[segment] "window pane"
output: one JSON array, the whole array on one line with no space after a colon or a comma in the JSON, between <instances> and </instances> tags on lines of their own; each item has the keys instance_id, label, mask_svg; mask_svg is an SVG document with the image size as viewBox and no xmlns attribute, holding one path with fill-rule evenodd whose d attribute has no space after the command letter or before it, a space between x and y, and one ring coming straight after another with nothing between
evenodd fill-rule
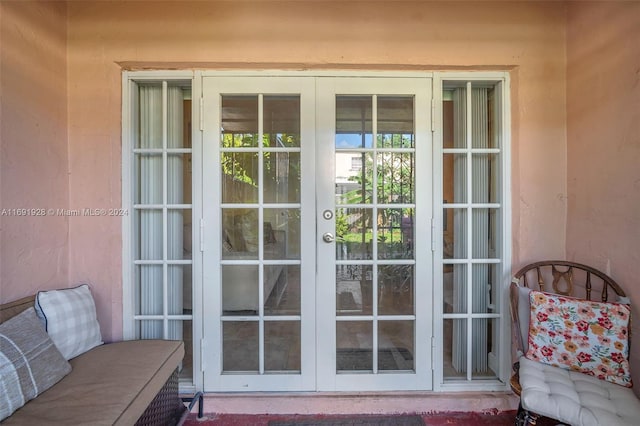
<instances>
[{"instance_id":1,"label":"window pane","mask_svg":"<svg viewBox=\"0 0 640 426\"><path fill-rule=\"evenodd\" d=\"M134 197L134 204L159 204L163 203L163 166L161 154L143 154L135 153L135 163L136 179L139 184L134 187L135 196Z\"/></svg>"},{"instance_id":2,"label":"window pane","mask_svg":"<svg viewBox=\"0 0 640 426\"><path fill-rule=\"evenodd\" d=\"M221 141L222 147L258 147L258 95L240 96L223 95L222 98L222 130Z\"/></svg>"},{"instance_id":3,"label":"window pane","mask_svg":"<svg viewBox=\"0 0 640 426\"><path fill-rule=\"evenodd\" d=\"M415 170L413 153L377 153L377 191L378 203L388 204L395 203L414 203L414 176Z\"/></svg>"},{"instance_id":4,"label":"window pane","mask_svg":"<svg viewBox=\"0 0 640 426\"><path fill-rule=\"evenodd\" d=\"M255 321L225 321L222 328L223 336L223 372L255 372L259 371L259 324Z\"/></svg>"},{"instance_id":5,"label":"window pane","mask_svg":"<svg viewBox=\"0 0 640 426\"><path fill-rule=\"evenodd\" d=\"M467 101L466 86L459 86L451 89L450 92L450 96L452 104L452 121L451 125L452 134L453 148L467 148L467 126L466 107Z\"/></svg>"},{"instance_id":6,"label":"window pane","mask_svg":"<svg viewBox=\"0 0 640 426\"><path fill-rule=\"evenodd\" d=\"M335 183L336 204L359 204L372 202L373 168L373 153L344 152L336 152L335 157L335 168L336 172Z\"/></svg>"},{"instance_id":7,"label":"window pane","mask_svg":"<svg viewBox=\"0 0 640 426\"><path fill-rule=\"evenodd\" d=\"M191 209L167 209L167 260L177 260L190 259L191 255L191 228L190 221Z\"/></svg>"},{"instance_id":8,"label":"window pane","mask_svg":"<svg viewBox=\"0 0 640 426\"><path fill-rule=\"evenodd\" d=\"M191 185L191 154L187 153L180 154L167 154L167 200L168 204L191 204L192 200Z\"/></svg>"},{"instance_id":9,"label":"window pane","mask_svg":"<svg viewBox=\"0 0 640 426\"><path fill-rule=\"evenodd\" d=\"M467 292L466 288L467 276L466 272L467 268L467 264L456 264L452 265L444 265L443 272L443 294L444 298L443 311L445 313L467 313Z\"/></svg>"},{"instance_id":10,"label":"window pane","mask_svg":"<svg viewBox=\"0 0 640 426\"><path fill-rule=\"evenodd\" d=\"M336 315L368 315L372 314L373 295L373 284L372 282L373 270L371 265L336 265Z\"/></svg>"},{"instance_id":11,"label":"window pane","mask_svg":"<svg viewBox=\"0 0 640 426\"><path fill-rule=\"evenodd\" d=\"M264 136L263 140L264 146L273 147L300 147L300 96L264 96L263 101L263 126Z\"/></svg>"},{"instance_id":12,"label":"window pane","mask_svg":"<svg viewBox=\"0 0 640 426\"><path fill-rule=\"evenodd\" d=\"M183 281L183 314L187 315L191 315L193 312L193 284L192 280L193 272L193 265L182 265Z\"/></svg>"},{"instance_id":13,"label":"window pane","mask_svg":"<svg viewBox=\"0 0 640 426\"><path fill-rule=\"evenodd\" d=\"M473 259L497 258L496 243L496 237L495 216L498 210L494 209L479 208L472 210L473 244Z\"/></svg>"},{"instance_id":14,"label":"window pane","mask_svg":"<svg viewBox=\"0 0 640 426\"><path fill-rule=\"evenodd\" d=\"M378 209L377 230L378 259L413 259L414 224L413 209Z\"/></svg>"},{"instance_id":15,"label":"window pane","mask_svg":"<svg viewBox=\"0 0 640 426\"><path fill-rule=\"evenodd\" d=\"M484 87L475 87L476 85L472 84L472 148L491 148L491 142L489 130L489 119L488 88Z\"/></svg>"},{"instance_id":16,"label":"window pane","mask_svg":"<svg viewBox=\"0 0 640 426\"><path fill-rule=\"evenodd\" d=\"M140 260L163 260L163 215L162 210L158 209L142 210L137 209L135 212L136 216L136 223L139 234L138 239L139 247L138 251Z\"/></svg>"},{"instance_id":17,"label":"window pane","mask_svg":"<svg viewBox=\"0 0 640 426\"><path fill-rule=\"evenodd\" d=\"M167 265L167 306L169 315L181 315L185 313L184 287L191 287L191 282L185 282L185 276L190 276L191 265ZM186 273L188 269L190 273ZM189 310L191 309L189 304Z\"/></svg>"},{"instance_id":18,"label":"window pane","mask_svg":"<svg viewBox=\"0 0 640 426\"><path fill-rule=\"evenodd\" d=\"M447 222L447 229L444 233L444 242L443 255L445 259L465 259L467 256L467 246L466 239L468 238L467 227L467 209L444 209L443 216L450 218L452 223Z\"/></svg>"},{"instance_id":19,"label":"window pane","mask_svg":"<svg viewBox=\"0 0 640 426\"><path fill-rule=\"evenodd\" d=\"M301 369L301 330L299 321L265 321L264 326L265 354L264 367L266 372L299 372Z\"/></svg>"},{"instance_id":20,"label":"window pane","mask_svg":"<svg viewBox=\"0 0 640 426\"><path fill-rule=\"evenodd\" d=\"M258 259L258 254L259 233L258 224L258 209L222 209L222 259Z\"/></svg>"},{"instance_id":21,"label":"window pane","mask_svg":"<svg viewBox=\"0 0 640 426\"><path fill-rule=\"evenodd\" d=\"M451 91L444 90L443 95L443 149L454 148L454 143L453 106L452 94Z\"/></svg>"},{"instance_id":22,"label":"window pane","mask_svg":"<svg viewBox=\"0 0 640 426\"><path fill-rule=\"evenodd\" d=\"M153 148L157 149L162 148L163 132L163 121L162 117L163 113L163 98L161 85L139 85L139 107L140 109L138 117L140 121L138 125L139 134L136 143L136 148L150 149Z\"/></svg>"},{"instance_id":23,"label":"window pane","mask_svg":"<svg viewBox=\"0 0 640 426\"><path fill-rule=\"evenodd\" d=\"M229 152L221 154L222 182L222 203L256 203L258 200L258 186L259 182L258 169L258 163L259 159L257 153L248 153Z\"/></svg>"},{"instance_id":24,"label":"window pane","mask_svg":"<svg viewBox=\"0 0 640 426\"><path fill-rule=\"evenodd\" d=\"M373 340L373 323L370 321L345 321L336 323L336 337L337 341L336 368L337 372L346 371L373 371L373 354L372 350Z\"/></svg>"},{"instance_id":25,"label":"window pane","mask_svg":"<svg viewBox=\"0 0 640 426\"><path fill-rule=\"evenodd\" d=\"M137 339L163 339L163 320L139 320L138 322Z\"/></svg>"},{"instance_id":26,"label":"window pane","mask_svg":"<svg viewBox=\"0 0 640 426\"><path fill-rule=\"evenodd\" d=\"M498 376L498 372L493 371L490 367L489 354L493 353L496 358L498 354L498 336L497 331L498 323L498 319L494 318L489 319L485 318L476 318L472 320L473 345L473 349L471 353L472 359L472 379L493 379ZM492 349L492 344L495 345Z\"/></svg>"},{"instance_id":27,"label":"window pane","mask_svg":"<svg viewBox=\"0 0 640 426\"><path fill-rule=\"evenodd\" d=\"M266 152L263 154L264 168L264 203L300 203L300 153L296 152Z\"/></svg>"},{"instance_id":28,"label":"window pane","mask_svg":"<svg viewBox=\"0 0 640 426\"><path fill-rule=\"evenodd\" d=\"M372 230L373 222L372 217L373 209L355 209L337 209L336 214L336 259L340 260L355 259L372 259Z\"/></svg>"},{"instance_id":29,"label":"window pane","mask_svg":"<svg viewBox=\"0 0 640 426\"><path fill-rule=\"evenodd\" d=\"M414 312L414 265L378 265L378 313L381 315L412 315Z\"/></svg>"},{"instance_id":30,"label":"window pane","mask_svg":"<svg viewBox=\"0 0 640 426\"><path fill-rule=\"evenodd\" d=\"M192 215L192 209L177 209L172 212L181 213L182 219L182 224L183 228L182 237L182 259L191 260L193 257L192 253L193 251L193 242ZM180 240L175 240L174 245L175 243L177 248ZM179 247L174 250L178 251ZM172 228L170 226L170 233Z\"/></svg>"},{"instance_id":31,"label":"window pane","mask_svg":"<svg viewBox=\"0 0 640 426\"><path fill-rule=\"evenodd\" d=\"M445 202L450 203L468 203L467 192L467 154L445 154L443 156L443 197Z\"/></svg>"},{"instance_id":32,"label":"window pane","mask_svg":"<svg viewBox=\"0 0 640 426\"><path fill-rule=\"evenodd\" d=\"M184 320L180 321L182 328L182 339L184 342L184 347L185 353L182 362L180 366L179 374L179 378L189 381L193 380L193 345L192 320Z\"/></svg>"},{"instance_id":33,"label":"window pane","mask_svg":"<svg viewBox=\"0 0 640 426\"><path fill-rule=\"evenodd\" d=\"M264 219L263 228L264 254L264 259L271 260L296 260L300 259L300 209L293 208L291 209L264 209L263 215Z\"/></svg>"},{"instance_id":34,"label":"window pane","mask_svg":"<svg viewBox=\"0 0 640 426\"><path fill-rule=\"evenodd\" d=\"M299 265L265 265L264 268L264 315L300 315L300 305L301 277Z\"/></svg>"},{"instance_id":35,"label":"window pane","mask_svg":"<svg viewBox=\"0 0 640 426\"><path fill-rule=\"evenodd\" d=\"M473 203L495 203L499 202L497 187L497 177L499 158L497 154L473 154L472 159L472 177L473 183L472 187L473 197Z\"/></svg>"},{"instance_id":36,"label":"window pane","mask_svg":"<svg viewBox=\"0 0 640 426\"><path fill-rule=\"evenodd\" d=\"M379 96L377 104L377 148L412 148L414 144L414 101L413 97L389 97Z\"/></svg>"},{"instance_id":37,"label":"window pane","mask_svg":"<svg viewBox=\"0 0 640 426\"><path fill-rule=\"evenodd\" d=\"M443 375L445 380L450 379L457 379L466 378L467 360L467 319L444 319L443 354Z\"/></svg>"},{"instance_id":38,"label":"window pane","mask_svg":"<svg viewBox=\"0 0 640 426\"><path fill-rule=\"evenodd\" d=\"M163 315L163 265L136 265L136 290L135 294L136 306L136 315Z\"/></svg>"},{"instance_id":39,"label":"window pane","mask_svg":"<svg viewBox=\"0 0 640 426\"><path fill-rule=\"evenodd\" d=\"M258 265L222 265L222 303L223 315L258 315L259 311L258 276Z\"/></svg>"},{"instance_id":40,"label":"window pane","mask_svg":"<svg viewBox=\"0 0 640 426\"><path fill-rule=\"evenodd\" d=\"M472 293L473 313L496 313L493 303L492 291L496 277L495 272L495 264L474 264L472 267Z\"/></svg>"},{"instance_id":41,"label":"window pane","mask_svg":"<svg viewBox=\"0 0 640 426\"><path fill-rule=\"evenodd\" d=\"M414 370L414 325L413 321L380 321L378 324L378 340L379 344L378 353L378 370Z\"/></svg>"},{"instance_id":42,"label":"window pane","mask_svg":"<svg viewBox=\"0 0 640 426\"><path fill-rule=\"evenodd\" d=\"M336 130L335 143L336 149L372 147L372 97L368 96L336 96Z\"/></svg>"}]
</instances>

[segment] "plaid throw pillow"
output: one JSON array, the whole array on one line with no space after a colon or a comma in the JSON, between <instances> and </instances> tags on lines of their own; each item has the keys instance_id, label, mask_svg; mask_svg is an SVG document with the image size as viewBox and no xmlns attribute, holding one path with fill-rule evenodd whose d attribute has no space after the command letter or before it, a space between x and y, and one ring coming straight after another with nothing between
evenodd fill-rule
<instances>
[{"instance_id":1,"label":"plaid throw pillow","mask_svg":"<svg viewBox=\"0 0 640 426\"><path fill-rule=\"evenodd\" d=\"M47 332L64 357L69 360L103 343L97 318L95 304L88 286L85 284L75 288L38 292L36 299L36 309L38 316L43 322Z\"/></svg>"},{"instance_id":2,"label":"plaid throw pillow","mask_svg":"<svg viewBox=\"0 0 640 426\"><path fill-rule=\"evenodd\" d=\"M33 308L29 308L21 313L0 325L0 390L0 421L11 415L17 409L55 384L71 371L71 366L63 357L45 331L37 317Z\"/></svg>"}]
</instances>

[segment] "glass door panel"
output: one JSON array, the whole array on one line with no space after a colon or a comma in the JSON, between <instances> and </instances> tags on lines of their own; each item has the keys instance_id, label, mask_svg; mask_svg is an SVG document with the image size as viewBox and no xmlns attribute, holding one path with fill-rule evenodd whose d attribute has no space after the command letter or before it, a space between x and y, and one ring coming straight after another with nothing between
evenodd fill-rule
<instances>
[{"instance_id":1,"label":"glass door panel","mask_svg":"<svg viewBox=\"0 0 640 426\"><path fill-rule=\"evenodd\" d=\"M318 87L318 108L327 114L321 115L316 149L318 162L326 165L328 159L333 159L331 174L324 172L317 182L318 208L324 214L318 218L318 277L320 317L326 326L320 336L320 359L329 361L320 364L319 383L322 390L431 389L430 361L431 353L423 336L431 336L431 307L427 297L418 299L415 294L431 294L431 279L416 280L431 271L431 255L424 243L430 240L430 229L417 225L416 212L430 218L430 193L419 196L416 192L417 173L415 167L417 155L428 166L431 150L427 103L429 96L423 80L322 79ZM430 188L430 171L425 170L427 176L424 188ZM416 243L416 235L421 235L420 243ZM417 299L424 302L416 307Z\"/></svg>"},{"instance_id":2,"label":"glass door panel","mask_svg":"<svg viewBox=\"0 0 640 426\"><path fill-rule=\"evenodd\" d=\"M313 82L309 79L225 78L204 78L205 109L205 157L210 156L210 163L204 166L205 222L211 223L209 234L214 247L205 258L205 306L211 311L205 313L206 346L210 348L206 353L205 390L314 390L315 370L313 279L313 261L305 263L304 258L313 259L313 246L304 244L305 239L313 241L313 215L304 211L313 208L313 191L303 191L303 182L313 176Z\"/></svg>"}]
</instances>

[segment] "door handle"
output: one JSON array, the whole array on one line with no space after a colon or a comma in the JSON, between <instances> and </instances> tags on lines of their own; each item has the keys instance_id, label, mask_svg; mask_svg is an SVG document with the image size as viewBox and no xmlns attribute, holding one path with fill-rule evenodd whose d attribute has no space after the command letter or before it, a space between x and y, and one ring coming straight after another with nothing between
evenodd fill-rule
<instances>
[{"instance_id":1,"label":"door handle","mask_svg":"<svg viewBox=\"0 0 640 426\"><path fill-rule=\"evenodd\" d=\"M331 233L327 232L323 234L322 238L324 242L329 243L335 241L335 236Z\"/></svg>"}]
</instances>

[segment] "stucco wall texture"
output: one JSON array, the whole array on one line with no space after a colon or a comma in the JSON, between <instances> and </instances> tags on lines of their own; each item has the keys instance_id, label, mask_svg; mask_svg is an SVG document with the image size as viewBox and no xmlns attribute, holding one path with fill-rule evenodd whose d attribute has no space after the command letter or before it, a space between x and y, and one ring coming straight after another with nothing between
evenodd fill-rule
<instances>
[{"instance_id":1,"label":"stucco wall texture","mask_svg":"<svg viewBox=\"0 0 640 426\"><path fill-rule=\"evenodd\" d=\"M567 258L590 264L608 273L617 280L631 298L634 318L639 318L640 288L637 281L640 274L640 14L640 2L632 2L605 4L588 2L577 4L570 3L568 8L567 49L568 218L567 223ZM640 372L640 340L632 334L631 363L632 371Z\"/></svg>"},{"instance_id":2,"label":"stucco wall texture","mask_svg":"<svg viewBox=\"0 0 640 426\"><path fill-rule=\"evenodd\" d=\"M602 261L600 256L576 249L585 242L579 233L605 235L610 228L588 216L569 226L582 207L568 208L568 185L595 205L605 194L588 192L575 168L596 163L606 153L609 174L634 171L616 166L632 151L598 148L595 135L588 136L592 143L584 146L576 129L590 119L579 117L583 94L566 76L579 75L582 60L579 26L612 9L631 6L605 4L592 6L603 10L582 13L581 6L555 2L431 2L375 1L331 2L314 0L286 2L257 1L165 2L144 1L80 2L0 2L2 29L2 131L0 208L31 206L75 209L120 207L121 201L121 74L123 66L152 68L335 69L395 70L474 69L510 70L511 74L513 269L542 258L565 258ZM105 341L122 338L122 237L120 217L1 218L0 301L8 301L39 289L90 283L96 298L99 318ZM610 253L611 273L628 290L635 285L627 259L620 249ZM618 56L611 54L597 58L603 71L615 66ZM631 207L629 197L615 201L613 215ZM613 15L627 26L631 23L623 12ZM616 21L601 25L602 30L615 31ZM592 45L600 46L596 32L590 29ZM604 122L602 134L617 130ZM629 107L635 106L632 99L620 91ZM585 146L597 153L591 156Z\"/></svg>"},{"instance_id":3,"label":"stucco wall texture","mask_svg":"<svg viewBox=\"0 0 640 426\"><path fill-rule=\"evenodd\" d=\"M67 12L65 3L45 2L0 2L0 209L7 209L0 217L0 301L7 302L32 293L39 289L51 289L69 285L69 222L68 217L46 214L46 208L69 208L69 166L68 162L66 32ZM37 210L15 211L21 208Z\"/></svg>"}]
</instances>

